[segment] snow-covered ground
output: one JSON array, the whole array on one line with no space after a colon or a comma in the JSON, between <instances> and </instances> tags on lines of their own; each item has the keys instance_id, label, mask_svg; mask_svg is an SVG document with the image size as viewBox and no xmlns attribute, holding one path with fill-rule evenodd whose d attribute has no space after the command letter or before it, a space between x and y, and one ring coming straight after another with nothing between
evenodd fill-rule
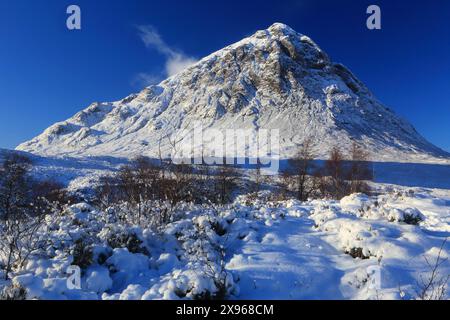
<instances>
[{"instance_id":1,"label":"snow-covered ground","mask_svg":"<svg viewBox=\"0 0 450 320\"><path fill-rule=\"evenodd\" d=\"M439 290L438 282L448 285L450 244L443 241L450 236L450 191L418 188L389 188L381 195L372 198L359 194L346 197L340 201L316 200L302 203L295 200L272 202L265 200L251 201L242 195L233 204L223 207L201 206L183 204L175 208L170 224L157 228L149 223L135 224L118 219L113 209L101 212L86 204L76 204L57 216L49 216L41 232L41 236L50 235L51 242L42 254L32 256L23 271L15 274L12 281L0 282L1 286L12 288L25 287L27 298L52 299L186 299L214 297L224 297L232 299L414 299L418 297L431 274L431 270L438 257L441 261L433 290ZM67 268L74 263L74 258L83 266L80 290L67 288ZM445 293L444 298L449 299L449 293Z\"/></svg>"},{"instance_id":2,"label":"snow-covered ground","mask_svg":"<svg viewBox=\"0 0 450 320\"><path fill-rule=\"evenodd\" d=\"M439 257L438 275L434 278L434 286L426 294L434 293L449 285L450 265L447 259L450 254L450 242L444 243L450 235L450 177L449 166L441 165L378 163L374 166L376 181L372 186L379 196L352 195L339 201L317 200L302 203L295 200L275 202L266 199L263 191L260 200L251 200L244 196L238 197L233 204L222 207L181 204L174 208L171 222L157 228L150 219L137 224L130 217L120 220L117 207L101 211L85 203L76 204L47 218L39 233L48 243L43 251L31 256L24 269L15 273L9 281L0 280L0 286L11 294L19 288L25 288L27 298L50 299L187 299L215 297L234 299L414 299L419 297L431 275L434 264ZM33 176L40 178L57 178L72 190L81 190L92 187L101 175L115 170L129 160L118 158L80 158L31 156L34 163ZM75 263L82 266L80 290L67 288L68 267ZM0 270L0 279L4 279L4 272ZM449 292L443 298L450 298Z\"/></svg>"}]
</instances>

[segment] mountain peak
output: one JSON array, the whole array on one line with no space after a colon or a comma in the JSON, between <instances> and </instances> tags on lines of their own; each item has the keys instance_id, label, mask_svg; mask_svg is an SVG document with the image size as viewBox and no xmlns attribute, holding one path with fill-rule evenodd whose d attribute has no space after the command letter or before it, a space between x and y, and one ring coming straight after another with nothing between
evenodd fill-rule
<instances>
[{"instance_id":1,"label":"mountain peak","mask_svg":"<svg viewBox=\"0 0 450 320\"><path fill-rule=\"evenodd\" d=\"M286 34L298 34L296 31L289 26L283 23L275 22L277 23L272 24L267 30L272 33L277 34L281 33Z\"/></svg>"},{"instance_id":2,"label":"mountain peak","mask_svg":"<svg viewBox=\"0 0 450 320\"><path fill-rule=\"evenodd\" d=\"M205 127L219 130L236 129L279 129L281 141L280 150L283 157L292 156L305 138L310 136L316 140L316 156L324 156L338 143L345 148L356 142L370 150L374 155L374 160L387 161L418 161L431 157L448 155L422 138L412 126L376 100L367 88L343 65L334 63L310 38L298 33L285 24L275 23L268 28L212 54L180 73L142 91L116 102L95 104L65 121L54 125L32 140L22 144L17 149L45 155L110 155L130 157L138 155L157 156L162 148L170 149L170 143L163 145L167 139L178 132L192 129L192 124L200 120Z\"/></svg>"}]
</instances>

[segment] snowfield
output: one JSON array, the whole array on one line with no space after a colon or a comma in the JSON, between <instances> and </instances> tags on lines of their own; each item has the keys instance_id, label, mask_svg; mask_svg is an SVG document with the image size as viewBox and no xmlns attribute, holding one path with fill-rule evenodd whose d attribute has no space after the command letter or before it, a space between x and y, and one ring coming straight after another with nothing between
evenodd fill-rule
<instances>
[{"instance_id":1,"label":"snowfield","mask_svg":"<svg viewBox=\"0 0 450 320\"><path fill-rule=\"evenodd\" d=\"M177 204L169 224L156 228L150 222L135 226L126 219L118 219L112 208L102 212L85 203L74 204L58 215L47 216L39 234L50 239L44 252L31 256L23 271L14 275L10 281L0 280L4 293L13 296L24 292L28 299L201 299L215 298L236 299L387 299L450 298L449 292L441 291L448 286L450 267L448 260L450 245L446 240L450 234L450 191L418 188L399 188L387 187L382 195L370 197L362 194L354 194L339 201L315 200L302 203L295 200L272 202L264 199L252 201L245 196L238 197L232 204L224 206ZM68 267L75 263L81 266L81 289L67 289ZM424 290L437 260L438 266L433 285Z\"/></svg>"}]
</instances>

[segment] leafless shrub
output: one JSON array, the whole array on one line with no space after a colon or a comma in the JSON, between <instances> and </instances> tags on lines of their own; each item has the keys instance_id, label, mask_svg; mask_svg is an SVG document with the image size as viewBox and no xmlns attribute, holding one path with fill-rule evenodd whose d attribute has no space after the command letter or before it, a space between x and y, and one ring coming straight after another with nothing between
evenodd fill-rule
<instances>
[{"instance_id":1,"label":"leafless shrub","mask_svg":"<svg viewBox=\"0 0 450 320\"><path fill-rule=\"evenodd\" d=\"M93 262L93 251L91 246L85 241L81 239L80 239L75 242L75 245L72 250L71 253L73 257L73 261L72 264L77 266L81 268L81 269L85 269L90 266Z\"/></svg>"},{"instance_id":2,"label":"leafless shrub","mask_svg":"<svg viewBox=\"0 0 450 320\"><path fill-rule=\"evenodd\" d=\"M365 260L363 259L368 259L371 257L369 256L365 256L363 252L363 248L357 247L353 247L348 251L344 252L349 255L353 258L359 258Z\"/></svg>"},{"instance_id":3,"label":"leafless shrub","mask_svg":"<svg viewBox=\"0 0 450 320\"><path fill-rule=\"evenodd\" d=\"M2 221L2 224L0 232L0 253L4 259L5 271L5 279L8 279L9 273L15 269L21 269L31 254L37 253L45 248L46 241L37 236L37 232L42 225L42 217L33 217L28 215L17 217L14 213L14 216L10 216L7 220Z\"/></svg>"},{"instance_id":4,"label":"leafless shrub","mask_svg":"<svg viewBox=\"0 0 450 320\"><path fill-rule=\"evenodd\" d=\"M14 154L6 158L1 167L0 182L0 255L5 271L5 279L8 279L10 273L15 269L21 269L31 254L37 253L45 247L45 240L38 236L38 231L43 223L44 215L48 212L45 210L49 202L36 194L40 194L33 187L33 183L28 174L31 167L31 161L25 157Z\"/></svg>"},{"instance_id":5,"label":"leafless shrub","mask_svg":"<svg viewBox=\"0 0 450 320\"><path fill-rule=\"evenodd\" d=\"M353 143L351 153L351 162L350 166L348 170L348 179L350 183L350 193L364 193L368 194L370 192L370 188L366 181L368 180L372 180L373 177L371 169L369 165L369 154L362 148L355 143Z\"/></svg>"},{"instance_id":6,"label":"leafless shrub","mask_svg":"<svg viewBox=\"0 0 450 320\"><path fill-rule=\"evenodd\" d=\"M100 178L98 186L95 189L95 193L93 203L98 206L102 209L105 210L110 207L120 202L122 198L122 195L119 189L119 182L116 176L112 175L104 176Z\"/></svg>"},{"instance_id":7,"label":"leafless shrub","mask_svg":"<svg viewBox=\"0 0 450 320\"><path fill-rule=\"evenodd\" d=\"M195 225L196 229L195 239L199 242L199 246L192 247L191 255L196 257L197 260L202 262L204 267L201 270L202 275L213 281L216 290L212 292L208 291L199 292L193 296L193 300L223 300L227 298L232 290L233 282L232 276L226 269L226 246L213 240L208 235L207 228L199 225ZM228 240L228 236L226 230L219 224L217 219L219 215L218 207L211 205L212 212L209 218L209 228L215 231L216 234L224 239L225 244Z\"/></svg>"},{"instance_id":8,"label":"leafless shrub","mask_svg":"<svg viewBox=\"0 0 450 320\"><path fill-rule=\"evenodd\" d=\"M116 233L111 233L107 239L108 245L112 248L127 248L129 252L134 253L140 253L148 255L150 254L143 244L143 242L140 238L135 232L128 230L122 230L122 232Z\"/></svg>"},{"instance_id":9,"label":"leafless shrub","mask_svg":"<svg viewBox=\"0 0 450 320\"><path fill-rule=\"evenodd\" d=\"M315 189L314 198L322 198L328 196L327 192L328 188L328 180L323 169L323 168L318 167L320 168L315 168L314 172L313 173L313 183L315 187L313 188Z\"/></svg>"},{"instance_id":10,"label":"leafless shrub","mask_svg":"<svg viewBox=\"0 0 450 320\"><path fill-rule=\"evenodd\" d=\"M0 293L0 300L13 301L22 300L26 300L27 298L27 293L26 289L21 286L17 284L10 284L12 285L5 286Z\"/></svg>"},{"instance_id":11,"label":"leafless shrub","mask_svg":"<svg viewBox=\"0 0 450 320\"><path fill-rule=\"evenodd\" d=\"M224 247L219 245L215 245L214 248L216 252L218 257L217 261L211 261L208 257L207 253L204 253L205 257L205 268L204 272L207 277L213 281L215 286L217 290L214 292L203 292L194 296L193 299L196 300L223 300L227 298L228 293L229 289L228 287L230 274L226 271L225 264L226 266L225 259L226 251Z\"/></svg>"},{"instance_id":12,"label":"leafless shrub","mask_svg":"<svg viewBox=\"0 0 450 320\"><path fill-rule=\"evenodd\" d=\"M312 176L312 173L314 169L314 163L313 165L314 155L312 149L313 144L313 140L309 137L304 140L297 154L291 161L292 167L294 168L295 176L295 186L297 198L301 201L305 201L316 191L316 187L315 182Z\"/></svg>"},{"instance_id":13,"label":"leafless shrub","mask_svg":"<svg viewBox=\"0 0 450 320\"><path fill-rule=\"evenodd\" d=\"M261 164L258 162L255 169L251 171L251 178L249 182L250 187L248 189L250 192L250 199L257 199L262 188L262 184L264 180L262 175L261 172Z\"/></svg>"},{"instance_id":14,"label":"leafless shrub","mask_svg":"<svg viewBox=\"0 0 450 320\"><path fill-rule=\"evenodd\" d=\"M367 181L372 179L372 175L368 153L355 143L353 144L351 153L349 157L350 161L346 161L346 157L338 147L334 147L330 152L328 157L323 166L315 165L313 160L314 156L311 150L312 143L311 139L306 139L302 145L297 155L291 161L291 166L294 170L294 174L287 174L283 177L286 193L295 192L298 199L304 201L310 198L322 198L327 197L336 199L340 199L350 194L359 192L368 194L370 191Z\"/></svg>"},{"instance_id":15,"label":"leafless shrub","mask_svg":"<svg viewBox=\"0 0 450 320\"><path fill-rule=\"evenodd\" d=\"M301 201L305 201L311 198L322 198L326 197L338 199L350 194L359 192L368 193L370 190L366 181L371 179L372 175L370 169L368 152L366 152L356 144L353 144L352 151L350 156L351 162L346 161L344 155L340 149L335 147L330 151L329 156L322 167L314 163L314 154L312 150L313 142L311 138L306 138L299 149L297 155L289 160L291 170L284 172L281 177L280 191L279 198L283 199L294 196Z\"/></svg>"},{"instance_id":16,"label":"leafless shrub","mask_svg":"<svg viewBox=\"0 0 450 320\"><path fill-rule=\"evenodd\" d=\"M72 204L77 202L79 200L74 196L69 194L62 184L52 180L46 180L44 181L38 181L32 182L30 186L31 190L31 194L33 206L35 211L39 212L39 214L50 214L56 211L62 211L65 206Z\"/></svg>"},{"instance_id":17,"label":"leafless shrub","mask_svg":"<svg viewBox=\"0 0 450 320\"><path fill-rule=\"evenodd\" d=\"M215 184L214 188L215 192L216 203L223 204L228 203L232 198L232 194L235 189L238 185L239 176L237 171L232 166L228 165L222 165L217 168L216 176L214 180Z\"/></svg>"},{"instance_id":18,"label":"leafless shrub","mask_svg":"<svg viewBox=\"0 0 450 320\"><path fill-rule=\"evenodd\" d=\"M174 207L181 202L205 202L213 198L214 191L210 179L210 171L205 168L201 170L203 174L199 174L194 166L187 164L179 164L171 163L163 167L144 157L135 158L129 165L124 166L115 174L102 178L100 185L97 189L95 203L104 209L115 207L113 211L122 219L131 219L134 224L151 223L156 229L170 221L170 217Z\"/></svg>"},{"instance_id":19,"label":"leafless shrub","mask_svg":"<svg viewBox=\"0 0 450 320\"><path fill-rule=\"evenodd\" d=\"M11 215L24 211L30 204L30 191L29 187L30 183L28 173L31 167L31 161L27 158L23 156L15 154L7 156L0 169L0 219L8 220Z\"/></svg>"},{"instance_id":20,"label":"leafless shrub","mask_svg":"<svg viewBox=\"0 0 450 320\"><path fill-rule=\"evenodd\" d=\"M288 172L289 171L284 171L279 175L279 179L277 185L277 189L273 199L275 201L281 201L286 200L295 196L294 185L295 187L295 176Z\"/></svg>"},{"instance_id":21,"label":"leafless shrub","mask_svg":"<svg viewBox=\"0 0 450 320\"><path fill-rule=\"evenodd\" d=\"M446 295L447 286L450 279L450 275L441 275L441 267L443 264L448 262L448 259L442 257L443 252L445 244L447 243L447 239L442 243L435 261L431 261L425 255L424 258L429 269L429 271L426 275L420 274L420 281L417 282L418 289L416 291L418 300L441 300L445 299Z\"/></svg>"},{"instance_id":22,"label":"leafless shrub","mask_svg":"<svg viewBox=\"0 0 450 320\"><path fill-rule=\"evenodd\" d=\"M344 157L342 153L339 148L335 147L331 151L328 159L325 163L325 171L329 179L327 190L331 197L336 199L340 199L349 194L349 183L345 180L346 174L344 162Z\"/></svg>"}]
</instances>

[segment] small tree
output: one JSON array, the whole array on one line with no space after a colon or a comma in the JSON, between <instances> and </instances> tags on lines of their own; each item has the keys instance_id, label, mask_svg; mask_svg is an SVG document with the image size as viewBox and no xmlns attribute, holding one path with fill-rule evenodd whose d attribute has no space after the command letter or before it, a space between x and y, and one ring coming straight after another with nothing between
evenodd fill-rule
<instances>
[{"instance_id":1,"label":"small tree","mask_svg":"<svg viewBox=\"0 0 450 320\"><path fill-rule=\"evenodd\" d=\"M181 163L179 164L174 164L172 170L173 179L172 183L173 189L173 195L169 200L174 203L181 202L181 201L188 202L192 202L198 196L197 192L200 186L198 179L194 177L195 173L195 168L191 164Z\"/></svg>"},{"instance_id":2,"label":"small tree","mask_svg":"<svg viewBox=\"0 0 450 320\"><path fill-rule=\"evenodd\" d=\"M138 157L129 164L122 167L116 174L102 178L102 182L97 189L96 196L96 202L105 208L106 207L117 205L116 208L123 213L122 218L127 219L132 218L134 223L140 224L145 216L146 223L150 220L163 222L168 220L168 216L171 211L167 206L172 207L177 203L183 201L188 202L193 200L200 192L196 191L197 185L194 180L194 169L191 165L185 164L171 164L170 167L166 167L167 171L162 167L153 163L150 159L143 157Z\"/></svg>"},{"instance_id":3,"label":"small tree","mask_svg":"<svg viewBox=\"0 0 450 320\"><path fill-rule=\"evenodd\" d=\"M225 204L231 200L233 190L236 188L237 184L238 176L236 170L231 166L225 164L220 166L217 170L217 175L215 178L215 185L216 201L221 204Z\"/></svg>"},{"instance_id":4,"label":"small tree","mask_svg":"<svg viewBox=\"0 0 450 320\"><path fill-rule=\"evenodd\" d=\"M70 195L61 183L53 180L45 180L43 181L35 181L31 182L31 194L33 201L34 210L40 213L38 214L40 215L53 213L55 210L62 211L65 206L72 203L75 203L77 200L76 196Z\"/></svg>"},{"instance_id":5,"label":"small tree","mask_svg":"<svg viewBox=\"0 0 450 320\"><path fill-rule=\"evenodd\" d=\"M314 186L314 182L311 176L314 167L313 164L314 155L312 151L312 146L313 146L311 138L306 138L302 144L297 154L292 161L296 176L296 188L297 198L302 201L306 201L313 192L315 190Z\"/></svg>"},{"instance_id":6,"label":"small tree","mask_svg":"<svg viewBox=\"0 0 450 320\"><path fill-rule=\"evenodd\" d=\"M294 186L294 178L291 173L287 171L283 171L278 177L278 187L279 191L275 198L278 200L285 200L293 196L292 193L291 188L293 184Z\"/></svg>"},{"instance_id":7,"label":"small tree","mask_svg":"<svg viewBox=\"0 0 450 320\"><path fill-rule=\"evenodd\" d=\"M248 182L248 187L245 187L248 189L249 193L249 199L256 200L259 196L259 194L262 188L262 185L265 179L264 178L261 171L261 163L258 161L255 168L250 171L250 174Z\"/></svg>"},{"instance_id":8,"label":"small tree","mask_svg":"<svg viewBox=\"0 0 450 320\"><path fill-rule=\"evenodd\" d=\"M350 167L348 171L348 179L350 183L350 193L370 193L370 186L364 181L373 179L369 163L369 154L364 149L359 146L354 142L352 146L351 155L351 163Z\"/></svg>"},{"instance_id":9,"label":"small tree","mask_svg":"<svg viewBox=\"0 0 450 320\"><path fill-rule=\"evenodd\" d=\"M5 269L5 279L8 279L10 273L15 268L20 269L27 260L30 255L43 248L44 240L41 240L37 233L42 224L47 202L40 195L44 190L37 190L33 188L34 183L29 177L28 173L31 167L31 161L27 158L17 154L13 154L6 157L0 170L0 258L3 262Z\"/></svg>"},{"instance_id":10,"label":"small tree","mask_svg":"<svg viewBox=\"0 0 450 320\"><path fill-rule=\"evenodd\" d=\"M329 179L328 188L328 192L332 197L336 199L340 199L348 194L349 189L348 184L345 179L346 175L343 155L339 148L335 147L331 151L328 159L325 163L325 171Z\"/></svg>"},{"instance_id":11,"label":"small tree","mask_svg":"<svg viewBox=\"0 0 450 320\"><path fill-rule=\"evenodd\" d=\"M13 213L9 218L9 219L2 222L0 234L0 251L4 258L5 272L5 280L8 280L10 272L15 268L20 269L24 266L30 255L44 249L45 245L45 239L40 238L37 233L43 222L43 216L32 216L27 213L25 214Z\"/></svg>"},{"instance_id":12,"label":"small tree","mask_svg":"<svg viewBox=\"0 0 450 320\"><path fill-rule=\"evenodd\" d=\"M104 210L119 202L123 197L119 189L119 182L115 174L110 176L106 176L100 177L99 182L99 186L95 190L95 194L94 203Z\"/></svg>"},{"instance_id":13,"label":"small tree","mask_svg":"<svg viewBox=\"0 0 450 320\"><path fill-rule=\"evenodd\" d=\"M321 198L328 195L328 182L323 168L322 167L318 167L314 170L313 175L313 181L315 193L315 197L317 197Z\"/></svg>"},{"instance_id":14,"label":"small tree","mask_svg":"<svg viewBox=\"0 0 450 320\"><path fill-rule=\"evenodd\" d=\"M22 211L29 206L30 194L28 172L31 167L31 161L25 157L14 153L6 157L0 170L0 219L8 220L11 215Z\"/></svg>"},{"instance_id":15,"label":"small tree","mask_svg":"<svg viewBox=\"0 0 450 320\"><path fill-rule=\"evenodd\" d=\"M161 182L161 177L162 175L160 167L153 165L149 159L144 157L138 157L131 162L131 164L122 167L117 174L117 187L122 195L121 200L125 201L128 204L137 209L136 222L140 223L142 215L144 214L145 209L145 203L151 200L160 199L161 197L160 193L163 186ZM105 188L110 188L112 185L106 185Z\"/></svg>"}]
</instances>

